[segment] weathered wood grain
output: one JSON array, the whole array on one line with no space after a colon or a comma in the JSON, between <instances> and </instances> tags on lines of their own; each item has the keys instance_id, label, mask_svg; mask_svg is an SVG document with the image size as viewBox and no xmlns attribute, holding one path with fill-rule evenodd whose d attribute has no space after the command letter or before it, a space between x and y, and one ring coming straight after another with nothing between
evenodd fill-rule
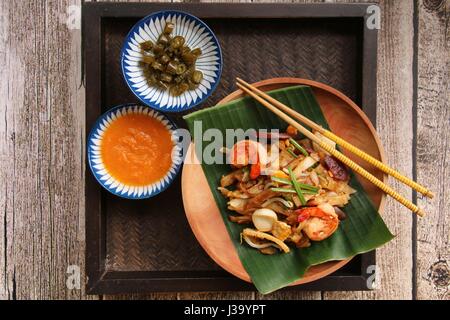
<instances>
[{"instance_id":1,"label":"weathered wood grain","mask_svg":"<svg viewBox=\"0 0 450 320\"><path fill-rule=\"evenodd\" d=\"M10 255L11 249L11 229L13 212L12 197L12 186L7 182L13 180L14 172L14 120L13 113L8 111L9 106L11 109L12 96L16 94L17 83L22 82L16 80L14 85L6 81L0 81L0 91L3 97L0 103L1 112L0 129L0 215L1 222L0 227L0 299L10 299L14 297L14 282L13 277L14 271L12 267ZM10 10L8 2L0 2L0 10L3 14L0 17L0 65L0 75L1 79L7 79L11 71L21 66L16 60L11 58L11 49L9 45L9 17L6 13Z\"/></svg>"},{"instance_id":2,"label":"weathered wood grain","mask_svg":"<svg viewBox=\"0 0 450 320\"><path fill-rule=\"evenodd\" d=\"M1 39L7 44L2 47L2 79L1 92L2 96L1 157L2 194L1 198L4 232L2 251L5 258L1 283L1 297L22 299L37 298L54 298L59 299L84 297L84 288L71 290L66 287L66 273L68 266L74 265L83 270L84 253L83 220L84 210L82 203L84 169L82 160L84 99L80 85L81 75L80 30L68 30L64 16L69 1L2 1Z\"/></svg>"},{"instance_id":3,"label":"weathered wood grain","mask_svg":"<svg viewBox=\"0 0 450 320\"><path fill-rule=\"evenodd\" d=\"M415 279L417 286L417 299L450 299L449 287L450 283L450 226L450 192L448 178L450 171L450 135L449 128L450 124L449 85L450 55L450 46L449 42L450 30L449 26L450 6L449 2L444 0L440 1L420 0L418 10L418 88L417 123L418 127L417 136L417 179L435 191L436 197L432 201L419 197L417 203L429 213L426 218L417 220L417 274Z\"/></svg>"},{"instance_id":4,"label":"weathered wood grain","mask_svg":"<svg viewBox=\"0 0 450 320\"><path fill-rule=\"evenodd\" d=\"M377 129L383 143L389 164L408 176L412 177L413 171L412 145L413 135L413 69L414 36L413 15L414 10L413 1L387 1L378 1L382 14L378 42ZM394 240L377 251L377 264L380 278L380 287L371 292L342 292L324 293L324 299L412 299L412 271L413 267L412 250L412 214L392 199L388 199L383 215L384 220L396 236ZM412 194L409 188L391 178L388 183L407 198L412 200Z\"/></svg>"}]
</instances>

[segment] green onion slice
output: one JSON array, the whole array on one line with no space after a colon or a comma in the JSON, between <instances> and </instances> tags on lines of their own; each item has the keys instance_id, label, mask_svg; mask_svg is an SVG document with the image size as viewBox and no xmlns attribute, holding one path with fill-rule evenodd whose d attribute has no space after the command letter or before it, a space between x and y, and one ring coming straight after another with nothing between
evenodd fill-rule
<instances>
[{"instance_id":1,"label":"green onion slice","mask_svg":"<svg viewBox=\"0 0 450 320\"><path fill-rule=\"evenodd\" d=\"M306 201L302 192L299 184L296 180L296 177L291 168L289 168L288 170L291 178L292 183L297 194L302 205L304 206L306 205Z\"/></svg>"},{"instance_id":2,"label":"green onion slice","mask_svg":"<svg viewBox=\"0 0 450 320\"><path fill-rule=\"evenodd\" d=\"M296 181L296 182L300 188L305 190L312 191L316 192L317 193L319 189L319 188L306 184L300 183Z\"/></svg>"},{"instance_id":3,"label":"green onion slice","mask_svg":"<svg viewBox=\"0 0 450 320\"><path fill-rule=\"evenodd\" d=\"M284 188L271 188L269 189L275 192L286 193L291 193L296 194L296 191L292 189Z\"/></svg>"},{"instance_id":4,"label":"green onion slice","mask_svg":"<svg viewBox=\"0 0 450 320\"><path fill-rule=\"evenodd\" d=\"M289 148L286 149L286 150L292 157L297 158L298 158L298 155L297 155L293 152L294 151Z\"/></svg>"},{"instance_id":5,"label":"green onion slice","mask_svg":"<svg viewBox=\"0 0 450 320\"><path fill-rule=\"evenodd\" d=\"M304 190L311 191L315 193L319 192L319 188L310 185L297 182L297 183L303 191ZM281 178L275 176L271 176L271 180L278 183L290 185L293 185L292 181L287 179Z\"/></svg>"},{"instance_id":6,"label":"green onion slice","mask_svg":"<svg viewBox=\"0 0 450 320\"><path fill-rule=\"evenodd\" d=\"M271 179L272 181L284 184L292 185L292 182L291 181L287 179L281 178L275 176L271 176Z\"/></svg>"},{"instance_id":7,"label":"green onion slice","mask_svg":"<svg viewBox=\"0 0 450 320\"><path fill-rule=\"evenodd\" d=\"M290 138L289 140L292 145L302 153L305 157L309 156L308 152L296 141L294 139Z\"/></svg>"}]
</instances>

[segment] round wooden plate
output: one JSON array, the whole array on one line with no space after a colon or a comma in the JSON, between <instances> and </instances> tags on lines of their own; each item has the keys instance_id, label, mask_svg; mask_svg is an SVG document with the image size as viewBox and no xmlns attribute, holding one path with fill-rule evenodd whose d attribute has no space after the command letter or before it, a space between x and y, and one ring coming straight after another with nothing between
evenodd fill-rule
<instances>
[{"instance_id":1,"label":"round wooden plate","mask_svg":"<svg viewBox=\"0 0 450 320\"><path fill-rule=\"evenodd\" d=\"M184 207L187 218L194 234L201 245L211 258L224 269L237 277L251 283L250 277L243 267L236 250L227 231L221 215L209 187L201 166L196 159L191 145L188 155L191 159L190 164L184 164L182 175L182 191ZM284 87L299 85L307 85L312 88L332 131L341 137L378 159L385 161L383 148L374 128L370 121L357 105L342 93L324 84L310 80L295 78L276 78L258 82L253 85L264 91L268 91ZM291 285L307 283L324 277L342 267L352 259L343 260L341 261L333 261L310 267L303 277ZM359 179L375 206L380 213L384 206L385 194L364 179ZM344 151L344 153L360 165L380 179L385 180L384 174L375 168L352 155ZM242 90L237 90L221 100L218 104L223 104L244 96Z\"/></svg>"}]
</instances>

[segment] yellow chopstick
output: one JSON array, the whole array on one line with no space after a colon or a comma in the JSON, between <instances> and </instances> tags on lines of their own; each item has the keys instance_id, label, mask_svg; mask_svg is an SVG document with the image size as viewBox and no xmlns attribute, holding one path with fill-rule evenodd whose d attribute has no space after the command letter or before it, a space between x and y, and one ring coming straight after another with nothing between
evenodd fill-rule
<instances>
[{"instance_id":1,"label":"yellow chopstick","mask_svg":"<svg viewBox=\"0 0 450 320\"><path fill-rule=\"evenodd\" d=\"M250 89L280 109L294 117L313 129L319 132L324 136L335 142L342 147L346 149L377 168L409 186L420 193L430 198L434 198L434 194L430 190L407 177L366 153L328 130L322 127L296 111L275 99L241 79L237 77L237 81Z\"/></svg>"},{"instance_id":2,"label":"yellow chopstick","mask_svg":"<svg viewBox=\"0 0 450 320\"><path fill-rule=\"evenodd\" d=\"M321 148L329 153L360 175L382 190L396 200L409 209L420 216L424 216L424 212L413 203L402 196L393 189L381 181L340 152L330 145L324 142L308 130L293 119L259 96L240 83L236 85L242 90L251 96L282 119L294 127L311 140L318 144Z\"/></svg>"}]
</instances>

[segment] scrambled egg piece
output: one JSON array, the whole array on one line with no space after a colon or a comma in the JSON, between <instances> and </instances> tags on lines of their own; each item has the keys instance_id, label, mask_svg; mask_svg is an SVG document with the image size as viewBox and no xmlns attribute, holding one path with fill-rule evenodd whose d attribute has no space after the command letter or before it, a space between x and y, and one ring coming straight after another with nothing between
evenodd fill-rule
<instances>
[{"instance_id":1,"label":"scrambled egg piece","mask_svg":"<svg viewBox=\"0 0 450 320\"><path fill-rule=\"evenodd\" d=\"M286 240L291 234L291 228L287 223L279 221L277 221L273 224L272 233L274 236L282 241Z\"/></svg>"}]
</instances>

